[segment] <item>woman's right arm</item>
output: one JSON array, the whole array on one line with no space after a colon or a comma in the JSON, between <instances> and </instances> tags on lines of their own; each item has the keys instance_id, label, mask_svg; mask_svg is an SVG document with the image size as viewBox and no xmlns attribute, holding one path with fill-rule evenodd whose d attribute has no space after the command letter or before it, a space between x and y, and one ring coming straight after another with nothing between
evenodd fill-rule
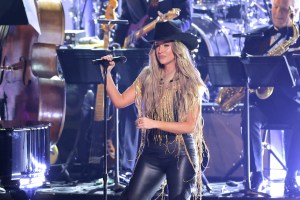
<instances>
[{"instance_id":1,"label":"woman's right arm","mask_svg":"<svg viewBox=\"0 0 300 200\"><path fill-rule=\"evenodd\" d=\"M130 86L121 94L118 90L116 86L113 81L111 73L107 73L107 92L111 100L115 107L119 108L123 108L128 106L134 103L135 97L135 88L134 84Z\"/></svg>"},{"instance_id":2,"label":"woman's right arm","mask_svg":"<svg viewBox=\"0 0 300 200\"><path fill-rule=\"evenodd\" d=\"M103 57L100 59L105 59L109 61L109 65L107 68L107 84L106 88L108 95L110 98L115 107L119 108L123 108L132 104L133 102L134 104L135 96L135 87L133 83L130 87L129 87L121 94L118 90L114 82L111 74L111 70L115 67L115 62L111 60L114 58L110 55L108 55ZM103 73L103 68L101 65L101 70Z\"/></svg>"}]
</instances>

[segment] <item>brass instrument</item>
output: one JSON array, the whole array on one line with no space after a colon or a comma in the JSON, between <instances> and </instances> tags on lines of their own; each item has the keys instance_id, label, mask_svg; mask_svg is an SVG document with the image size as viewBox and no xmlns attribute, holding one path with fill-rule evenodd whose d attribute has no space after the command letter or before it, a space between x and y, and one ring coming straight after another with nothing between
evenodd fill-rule
<instances>
[{"instance_id":1,"label":"brass instrument","mask_svg":"<svg viewBox=\"0 0 300 200\"><path fill-rule=\"evenodd\" d=\"M220 105L220 110L225 111L230 111L234 109L238 104L240 104L245 95L245 88L243 87L223 87L225 88L221 88L218 96L216 100L216 103ZM279 45L274 48L269 50L266 56L279 56L283 54L287 51L288 51L289 47L296 42L299 36L299 29L297 25L293 21L293 35L290 39L286 40ZM258 89L254 90L250 90L251 93L255 92L258 98L263 99L263 100L269 98L273 92L274 88L275 87L259 87Z\"/></svg>"}]
</instances>

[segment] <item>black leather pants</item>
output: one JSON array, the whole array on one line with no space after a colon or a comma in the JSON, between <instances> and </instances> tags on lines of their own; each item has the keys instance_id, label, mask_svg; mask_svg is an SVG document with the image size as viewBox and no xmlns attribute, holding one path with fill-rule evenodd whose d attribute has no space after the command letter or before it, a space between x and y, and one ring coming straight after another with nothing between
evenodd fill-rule
<instances>
[{"instance_id":1,"label":"black leather pants","mask_svg":"<svg viewBox=\"0 0 300 200\"><path fill-rule=\"evenodd\" d=\"M161 185L164 180L167 179L168 193L169 200L183 200L191 198L191 191L195 184L195 173L182 144L178 152L178 146L174 139L172 136L168 138L168 145L156 143L153 140L150 135L148 142L146 143L144 151L139 159L133 175L128 186L123 193L121 199L140 200L150 200ZM189 153L194 163L196 159L193 139L191 135L185 135L185 141ZM168 134L169 137L172 134Z\"/></svg>"}]
</instances>

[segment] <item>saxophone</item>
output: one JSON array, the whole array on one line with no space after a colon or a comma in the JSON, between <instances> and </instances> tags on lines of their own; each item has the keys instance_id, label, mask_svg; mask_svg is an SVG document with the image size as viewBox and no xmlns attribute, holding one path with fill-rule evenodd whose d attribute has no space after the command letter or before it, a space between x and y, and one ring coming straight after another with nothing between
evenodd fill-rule
<instances>
[{"instance_id":1,"label":"saxophone","mask_svg":"<svg viewBox=\"0 0 300 200\"><path fill-rule=\"evenodd\" d=\"M243 87L225 87L220 89L218 97L216 99L216 103L219 104L219 108L221 111L225 111L227 112L232 110L240 104L245 95L245 88ZM283 55L287 50L288 52L289 47L296 42L299 36L299 29L297 25L293 21L292 25L293 29L293 37L289 38L289 39L284 41L279 45L274 48L269 50L266 55L267 56L278 56ZM258 98L263 99L263 100L269 98L273 92L274 88L275 87L260 87L255 90L250 90L251 93L255 92Z\"/></svg>"}]
</instances>

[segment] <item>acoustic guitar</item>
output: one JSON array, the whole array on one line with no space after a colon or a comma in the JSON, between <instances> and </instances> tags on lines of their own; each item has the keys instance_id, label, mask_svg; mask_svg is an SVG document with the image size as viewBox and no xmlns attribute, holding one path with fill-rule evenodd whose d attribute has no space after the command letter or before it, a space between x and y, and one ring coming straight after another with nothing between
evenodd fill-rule
<instances>
[{"instance_id":1,"label":"acoustic guitar","mask_svg":"<svg viewBox=\"0 0 300 200\"><path fill-rule=\"evenodd\" d=\"M180 12L180 9L176 8L174 8L172 9L166 13L158 16L155 20L144 26L143 26L147 19L148 19L148 15L144 16L137 24L131 24L128 31L128 35L125 39L124 41L123 48L133 47L135 42L136 41L147 34L148 33L155 28L156 23L162 21L168 21L173 19L179 16Z\"/></svg>"},{"instance_id":2,"label":"acoustic guitar","mask_svg":"<svg viewBox=\"0 0 300 200\"><path fill-rule=\"evenodd\" d=\"M96 100L95 107L95 111L94 120L97 121L103 121L104 119L104 84L98 84L97 87ZM111 20L115 20L116 18L115 10L118 5L118 4L117 0L109 0L105 12L105 18ZM110 24L102 24L101 27L104 33L103 39L104 41L104 48L108 48L109 46L110 31L114 26L114 24L108 25Z\"/></svg>"}]
</instances>

